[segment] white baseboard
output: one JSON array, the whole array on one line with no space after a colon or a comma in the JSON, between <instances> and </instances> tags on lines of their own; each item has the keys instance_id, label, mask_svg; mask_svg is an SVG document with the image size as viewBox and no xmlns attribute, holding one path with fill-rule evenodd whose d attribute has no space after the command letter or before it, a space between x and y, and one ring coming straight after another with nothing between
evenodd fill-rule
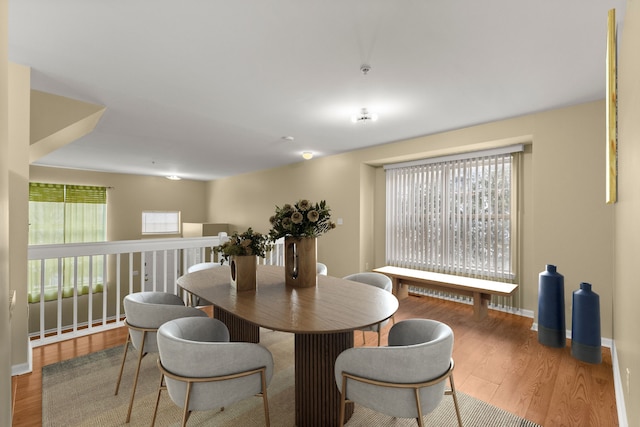
<instances>
[{"instance_id":1,"label":"white baseboard","mask_svg":"<svg viewBox=\"0 0 640 427\"><path fill-rule=\"evenodd\" d=\"M620 368L618 362L617 353L614 340L611 349L612 360L612 364L614 379L614 385L618 418L618 423L619 427L628 427L628 422L626 413L626 409L624 397L623 386L622 379L620 375Z\"/></svg>"},{"instance_id":2,"label":"white baseboard","mask_svg":"<svg viewBox=\"0 0 640 427\"><path fill-rule=\"evenodd\" d=\"M27 338L27 347L28 345L27 354L27 362L20 364L16 365L12 365L12 376L20 375L32 372L33 370L32 348L31 341Z\"/></svg>"}]
</instances>

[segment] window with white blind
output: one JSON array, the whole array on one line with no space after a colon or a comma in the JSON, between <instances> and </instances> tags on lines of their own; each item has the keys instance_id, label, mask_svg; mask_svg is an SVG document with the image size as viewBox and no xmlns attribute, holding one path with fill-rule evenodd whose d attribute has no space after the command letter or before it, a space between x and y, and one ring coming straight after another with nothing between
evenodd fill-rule
<instances>
[{"instance_id":1,"label":"window with white blind","mask_svg":"<svg viewBox=\"0 0 640 427\"><path fill-rule=\"evenodd\" d=\"M517 189L517 163L514 159L518 152L522 151L522 145L501 149L436 159L386 166L386 258L389 265L496 280L508 281L515 278L514 255L515 244Z\"/></svg>"},{"instance_id":2,"label":"window with white blind","mask_svg":"<svg viewBox=\"0 0 640 427\"><path fill-rule=\"evenodd\" d=\"M180 211L142 211L142 235L157 234L180 234Z\"/></svg>"}]
</instances>

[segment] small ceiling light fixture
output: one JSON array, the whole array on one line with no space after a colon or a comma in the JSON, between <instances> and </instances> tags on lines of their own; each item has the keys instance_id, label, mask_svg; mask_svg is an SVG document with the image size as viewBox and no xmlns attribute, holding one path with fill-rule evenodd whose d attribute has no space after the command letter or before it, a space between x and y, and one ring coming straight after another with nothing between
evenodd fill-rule
<instances>
[{"instance_id":1,"label":"small ceiling light fixture","mask_svg":"<svg viewBox=\"0 0 640 427\"><path fill-rule=\"evenodd\" d=\"M177 181L182 179L179 176L175 175L171 175L166 177L167 179Z\"/></svg>"},{"instance_id":2,"label":"small ceiling light fixture","mask_svg":"<svg viewBox=\"0 0 640 427\"><path fill-rule=\"evenodd\" d=\"M372 113L367 110L367 108L362 107L359 113L351 116L351 121L354 123L362 122L365 123L369 121L373 122L378 120L378 116L376 113ZM371 70L371 66L368 64L361 64L360 71L363 76L367 76Z\"/></svg>"},{"instance_id":3,"label":"small ceiling light fixture","mask_svg":"<svg viewBox=\"0 0 640 427\"><path fill-rule=\"evenodd\" d=\"M375 113L371 113L366 109L368 108L362 108L359 114L353 115L350 120L354 123L362 122L366 122L370 121L373 122L378 120L378 115Z\"/></svg>"},{"instance_id":4,"label":"small ceiling light fixture","mask_svg":"<svg viewBox=\"0 0 640 427\"><path fill-rule=\"evenodd\" d=\"M309 151L306 151L302 153L302 155L303 159L308 160L312 159L313 157L313 153Z\"/></svg>"}]
</instances>

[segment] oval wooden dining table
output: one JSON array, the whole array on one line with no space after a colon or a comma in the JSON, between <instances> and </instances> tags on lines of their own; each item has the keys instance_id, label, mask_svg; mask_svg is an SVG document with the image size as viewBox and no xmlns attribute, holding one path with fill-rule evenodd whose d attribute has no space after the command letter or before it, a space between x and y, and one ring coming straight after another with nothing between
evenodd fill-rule
<instances>
[{"instance_id":1,"label":"oval wooden dining table","mask_svg":"<svg viewBox=\"0 0 640 427\"><path fill-rule=\"evenodd\" d=\"M227 325L232 341L260 342L260 327L295 334L295 420L297 426L339 426L340 391L335 383L334 374L335 359L344 350L353 347L355 330L378 323L391 317L398 310L398 300L391 293L372 286L335 277L318 275L316 286L297 288L285 286L283 267L259 265L257 272L257 286L255 291L237 291L230 282L230 269L225 266L186 274L178 279L178 285L183 289L212 303L214 307L214 316ZM354 408L350 403L345 414L345 423L351 416Z\"/></svg>"}]
</instances>

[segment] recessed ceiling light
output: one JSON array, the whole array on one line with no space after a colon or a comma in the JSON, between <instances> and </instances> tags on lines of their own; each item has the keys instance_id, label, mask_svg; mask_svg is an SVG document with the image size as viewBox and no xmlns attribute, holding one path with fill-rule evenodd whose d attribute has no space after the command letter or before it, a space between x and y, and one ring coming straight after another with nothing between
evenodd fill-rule
<instances>
[{"instance_id":1,"label":"recessed ceiling light","mask_svg":"<svg viewBox=\"0 0 640 427\"><path fill-rule=\"evenodd\" d=\"M303 159L308 160L313 158L313 153L309 151L306 151L302 153L302 155Z\"/></svg>"},{"instance_id":2,"label":"recessed ceiling light","mask_svg":"<svg viewBox=\"0 0 640 427\"><path fill-rule=\"evenodd\" d=\"M181 178L179 176L175 175L172 175L165 177L170 180L175 180L173 181L181 180Z\"/></svg>"},{"instance_id":3,"label":"recessed ceiling light","mask_svg":"<svg viewBox=\"0 0 640 427\"><path fill-rule=\"evenodd\" d=\"M294 137L292 136L283 136L282 139L288 141L293 141L294 139Z\"/></svg>"}]
</instances>

